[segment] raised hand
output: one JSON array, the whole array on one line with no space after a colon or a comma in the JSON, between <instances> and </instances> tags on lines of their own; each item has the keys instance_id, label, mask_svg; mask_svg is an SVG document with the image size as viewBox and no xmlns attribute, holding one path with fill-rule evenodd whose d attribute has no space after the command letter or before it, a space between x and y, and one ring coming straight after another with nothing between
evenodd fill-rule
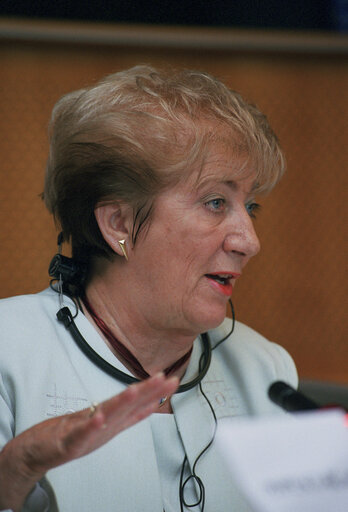
<instances>
[{"instance_id":1,"label":"raised hand","mask_svg":"<svg viewBox=\"0 0 348 512\"><path fill-rule=\"evenodd\" d=\"M159 400L163 397L174 393L179 382L175 376L167 380L162 373L139 383L131 386L127 390L96 406L71 414L56 417L40 423L25 431L8 443L0 454L0 509L9 508L15 512L19 511L26 497L36 482L40 480L48 470L77 458L81 457L93 451L104 444L120 432L143 419L158 409Z\"/></svg>"}]
</instances>

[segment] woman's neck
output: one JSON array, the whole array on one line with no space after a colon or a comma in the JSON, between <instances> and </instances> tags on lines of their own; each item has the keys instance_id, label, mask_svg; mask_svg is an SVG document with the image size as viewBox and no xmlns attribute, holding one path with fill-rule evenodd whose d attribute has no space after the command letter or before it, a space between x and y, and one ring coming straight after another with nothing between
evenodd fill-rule
<instances>
[{"instance_id":1,"label":"woman's neck","mask_svg":"<svg viewBox=\"0 0 348 512\"><path fill-rule=\"evenodd\" d=\"M129 289L118 282L113 282L113 276L103 276L94 277L86 289L86 297L97 316L101 318L111 332L128 350L139 362L148 374L152 375L170 366L186 354L191 348L196 335L176 330L169 331L164 328L160 329L152 324L151 315L143 313L137 295L132 296ZM129 370L133 370L129 362L117 352L96 324L90 313L84 307L86 316L95 326L109 347ZM172 374L182 377L188 364L189 358Z\"/></svg>"}]
</instances>

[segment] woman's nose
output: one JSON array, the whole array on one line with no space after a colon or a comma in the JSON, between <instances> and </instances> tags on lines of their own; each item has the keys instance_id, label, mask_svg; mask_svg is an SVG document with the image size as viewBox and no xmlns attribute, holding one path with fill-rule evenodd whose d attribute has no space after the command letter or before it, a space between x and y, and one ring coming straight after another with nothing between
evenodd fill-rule
<instances>
[{"instance_id":1,"label":"woman's nose","mask_svg":"<svg viewBox=\"0 0 348 512\"><path fill-rule=\"evenodd\" d=\"M224 245L223 247L226 252L231 252L239 254L248 258L249 259L257 254L260 249L260 243L254 228L252 220L245 209L244 212L240 212L240 214L230 221L229 232L224 241Z\"/></svg>"}]
</instances>

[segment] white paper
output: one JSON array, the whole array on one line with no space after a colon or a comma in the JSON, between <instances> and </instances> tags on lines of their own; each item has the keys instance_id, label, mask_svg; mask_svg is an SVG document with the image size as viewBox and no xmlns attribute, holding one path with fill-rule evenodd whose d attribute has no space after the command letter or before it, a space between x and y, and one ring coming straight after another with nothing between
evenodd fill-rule
<instances>
[{"instance_id":1,"label":"white paper","mask_svg":"<svg viewBox=\"0 0 348 512\"><path fill-rule=\"evenodd\" d=\"M217 444L234 480L237 484L254 512L348 512L348 430L344 412L337 410L328 410L284 415L280 417L267 417L263 419L232 419L220 420L217 436Z\"/></svg>"}]
</instances>

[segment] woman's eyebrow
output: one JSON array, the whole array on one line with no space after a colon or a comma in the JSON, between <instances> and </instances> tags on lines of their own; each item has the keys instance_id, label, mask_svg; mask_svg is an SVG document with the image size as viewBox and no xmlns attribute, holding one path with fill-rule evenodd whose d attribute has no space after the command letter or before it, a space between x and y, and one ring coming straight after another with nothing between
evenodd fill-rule
<instances>
[{"instance_id":1,"label":"woman's eyebrow","mask_svg":"<svg viewBox=\"0 0 348 512\"><path fill-rule=\"evenodd\" d=\"M198 188L201 188L213 183L218 185L221 184L227 185L234 190L238 189L238 180L231 180L231 179L230 175L222 176L218 177L215 175L209 175L200 179L198 183Z\"/></svg>"},{"instance_id":2,"label":"woman's eyebrow","mask_svg":"<svg viewBox=\"0 0 348 512\"><path fill-rule=\"evenodd\" d=\"M230 180L231 179L222 182L227 185L231 188L231 189L235 191L236 190L239 188L239 185L237 181L233 180Z\"/></svg>"}]
</instances>

